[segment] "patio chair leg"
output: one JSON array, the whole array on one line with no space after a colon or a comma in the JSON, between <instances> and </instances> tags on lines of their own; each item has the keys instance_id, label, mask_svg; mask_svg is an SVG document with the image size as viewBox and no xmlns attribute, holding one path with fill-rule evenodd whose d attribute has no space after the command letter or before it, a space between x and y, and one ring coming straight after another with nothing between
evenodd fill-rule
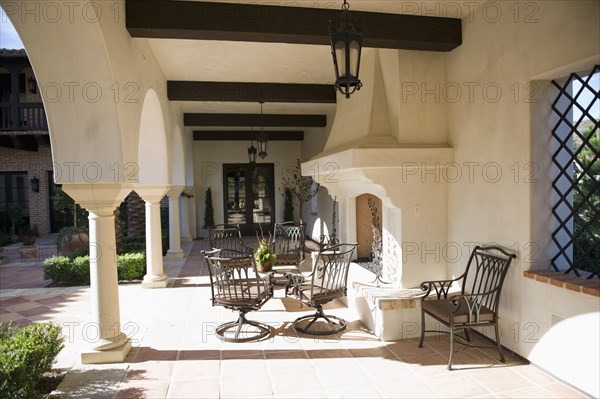
<instances>
[{"instance_id":1,"label":"patio chair leg","mask_svg":"<svg viewBox=\"0 0 600 399\"><path fill-rule=\"evenodd\" d=\"M469 334L470 328L471 327L466 327L462 330L464 330L465 336L467 341L469 342L471 341L470 336L470 332Z\"/></svg>"},{"instance_id":2,"label":"patio chair leg","mask_svg":"<svg viewBox=\"0 0 600 399\"><path fill-rule=\"evenodd\" d=\"M498 325L496 322L495 327L495 332L498 349L500 356L500 360L503 364L505 362L505 358L503 353L500 341L500 338Z\"/></svg>"},{"instance_id":3,"label":"patio chair leg","mask_svg":"<svg viewBox=\"0 0 600 399\"><path fill-rule=\"evenodd\" d=\"M317 316L319 315L315 316L311 322L306 326L306 329L310 329L311 326L318 320L319 316Z\"/></svg>"},{"instance_id":4,"label":"patio chair leg","mask_svg":"<svg viewBox=\"0 0 600 399\"><path fill-rule=\"evenodd\" d=\"M425 332L425 314L423 310L421 310L421 334L419 344L418 346L421 348L423 347L423 344Z\"/></svg>"},{"instance_id":5,"label":"patio chair leg","mask_svg":"<svg viewBox=\"0 0 600 399\"><path fill-rule=\"evenodd\" d=\"M238 324L234 335L234 339L237 340L241 331L243 324L247 323L246 322L244 313L240 312L240 314L237 322Z\"/></svg>"},{"instance_id":6,"label":"patio chair leg","mask_svg":"<svg viewBox=\"0 0 600 399\"><path fill-rule=\"evenodd\" d=\"M450 329L450 349L449 360L447 368L448 370L452 370L452 366L454 350L454 328L451 324Z\"/></svg>"}]
</instances>

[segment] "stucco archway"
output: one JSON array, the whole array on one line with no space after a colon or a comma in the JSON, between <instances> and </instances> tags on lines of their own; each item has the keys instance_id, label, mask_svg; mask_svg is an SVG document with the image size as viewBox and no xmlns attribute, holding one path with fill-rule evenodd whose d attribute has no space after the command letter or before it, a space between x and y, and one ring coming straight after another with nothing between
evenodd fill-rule
<instances>
[{"instance_id":1,"label":"stucco archway","mask_svg":"<svg viewBox=\"0 0 600 399\"><path fill-rule=\"evenodd\" d=\"M154 89L150 88L146 93L143 103L142 110L140 117L140 128L138 140L138 158L139 176L138 180L140 185L166 185L170 183L169 170L169 158L167 148L167 136L164 123L163 112L158 95Z\"/></svg>"}]
</instances>

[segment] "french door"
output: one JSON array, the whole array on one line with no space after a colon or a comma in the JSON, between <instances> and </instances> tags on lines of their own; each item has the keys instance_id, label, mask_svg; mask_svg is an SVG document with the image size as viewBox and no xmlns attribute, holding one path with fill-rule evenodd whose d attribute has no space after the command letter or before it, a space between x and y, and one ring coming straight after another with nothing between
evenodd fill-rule
<instances>
[{"instance_id":1,"label":"french door","mask_svg":"<svg viewBox=\"0 0 600 399\"><path fill-rule=\"evenodd\" d=\"M226 224L239 225L243 235L254 235L261 227L265 233L272 230L275 219L274 168L274 164L223 164L224 219Z\"/></svg>"}]
</instances>

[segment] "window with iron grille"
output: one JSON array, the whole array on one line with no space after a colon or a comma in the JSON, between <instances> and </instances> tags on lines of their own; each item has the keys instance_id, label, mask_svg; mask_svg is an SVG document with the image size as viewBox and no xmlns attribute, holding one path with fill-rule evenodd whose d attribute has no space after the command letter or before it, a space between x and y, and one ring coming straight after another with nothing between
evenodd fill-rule
<instances>
[{"instance_id":1,"label":"window with iron grille","mask_svg":"<svg viewBox=\"0 0 600 399\"><path fill-rule=\"evenodd\" d=\"M596 65L592 71L582 74L573 74L561 81L552 81L553 86L557 89L557 94L552 106L554 113L552 136L552 185L553 189L552 208L553 219L552 234L552 265L555 270L589 278L600 277L600 65Z\"/></svg>"}]
</instances>

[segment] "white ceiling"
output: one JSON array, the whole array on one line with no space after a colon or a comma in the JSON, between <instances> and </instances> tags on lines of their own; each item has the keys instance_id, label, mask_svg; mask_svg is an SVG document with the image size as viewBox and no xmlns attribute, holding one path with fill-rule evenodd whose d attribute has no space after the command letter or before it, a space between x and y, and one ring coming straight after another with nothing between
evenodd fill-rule
<instances>
[{"instance_id":1,"label":"white ceiling","mask_svg":"<svg viewBox=\"0 0 600 399\"><path fill-rule=\"evenodd\" d=\"M334 80L333 65L329 46L269 43L160 39L147 39L152 50L168 81L169 80L283 83L307 83L332 84ZM465 17L469 8L460 2L385 0L350 0L350 9L375 12L413 14L444 17L455 17L458 12ZM184 112L256 112L259 105L251 103L218 103L178 102ZM326 1L300 0L285 2L245 0L202 0L202 1L325 8L337 9L341 7L342 1ZM318 113L326 107L336 107L320 104L265 104L265 113ZM462 6L464 10L458 11L458 5Z\"/></svg>"}]
</instances>

